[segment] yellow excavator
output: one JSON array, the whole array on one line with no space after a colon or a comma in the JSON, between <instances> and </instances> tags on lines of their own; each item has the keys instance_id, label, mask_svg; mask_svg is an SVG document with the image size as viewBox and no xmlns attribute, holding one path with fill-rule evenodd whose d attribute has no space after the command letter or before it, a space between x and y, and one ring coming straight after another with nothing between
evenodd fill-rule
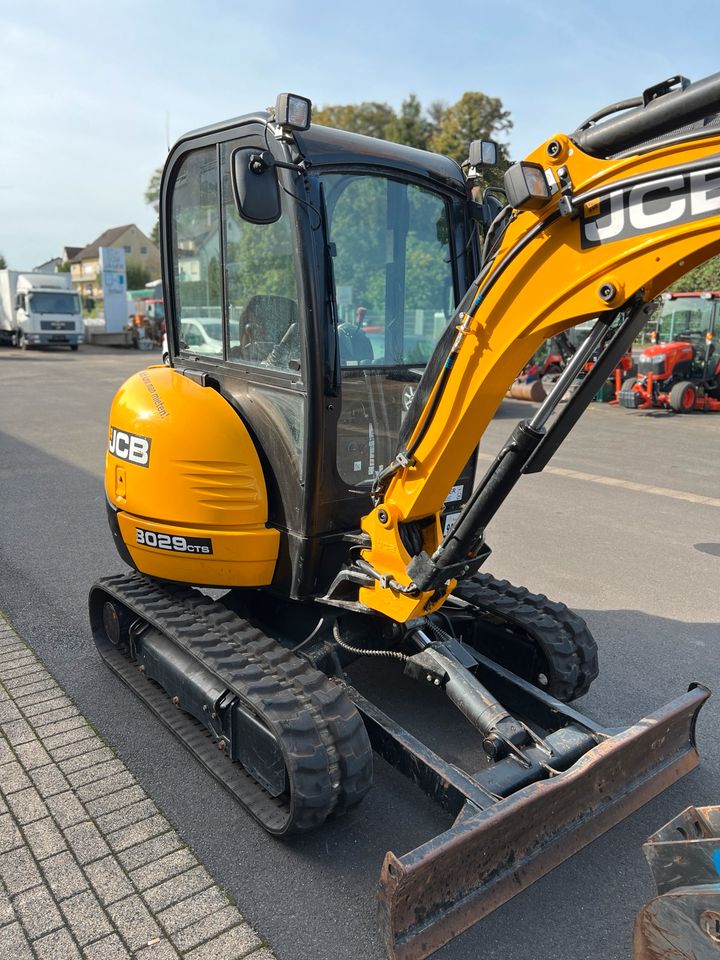
<instances>
[{"instance_id":1,"label":"yellow excavator","mask_svg":"<svg viewBox=\"0 0 720 960\"><path fill-rule=\"evenodd\" d=\"M503 191L474 189L496 153L490 141L471 144L468 179L454 160L313 124L308 99L283 93L274 108L197 130L181 138L168 157L160 189L163 278L171 366L152 366L124 383L110 408L105 480L109 523L119 554L133 571L96 582L89 600L93 636L103 658L269 833L280 836L316 828L359 803L371 788L374 752L440 805L453 821L447 831L401 857L388 852L380 878L380 923L390 957L424 958L696 766L695 720L710 691L698 684L627 729L601 726L568 704L586 692L598 672L596 644L583 620L565 606L487 574L486 529L519 478L541 471L654 310L653 300L681 275L716 252L720 231L720 73L694 84L677 76L595 113L571 135L556 134L505 172ZM476 445L518 371L545 339L590 319L590 331L541 407L516 427L484 475L477 468ZM469 769L461 769L379 705L361 667L380 663L384 690L398 688L417 714L445 693L476 738ZM558 403L591 355L596 361L567 404Z\"/></svg>"}]
</instances>

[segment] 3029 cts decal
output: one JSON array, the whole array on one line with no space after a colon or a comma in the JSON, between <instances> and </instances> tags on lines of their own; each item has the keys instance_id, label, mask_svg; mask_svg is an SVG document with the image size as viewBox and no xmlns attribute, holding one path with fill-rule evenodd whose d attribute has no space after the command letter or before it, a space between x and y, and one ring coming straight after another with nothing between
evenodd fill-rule
<instances>
[{"instance_id":1,"label":"3029 cts decal","mask_svg":"<svg viewBox=\"0 0 720 960\"><path fill-rule=\"evenodd\" d=\"M213 553L211 538L201 538L164 534L142 528L136 527L136 541L137 545L173 552L209 555Z\"/></svg>"}]
</instances>

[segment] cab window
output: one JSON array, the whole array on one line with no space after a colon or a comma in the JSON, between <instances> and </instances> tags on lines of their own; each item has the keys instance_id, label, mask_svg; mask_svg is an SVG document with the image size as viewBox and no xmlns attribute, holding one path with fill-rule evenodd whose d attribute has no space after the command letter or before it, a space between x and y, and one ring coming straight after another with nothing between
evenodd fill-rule
<instances>
[{"instance_id":1,"label":"cab window","mask_svg":"<svg viewBox=\"0 0 720 960\"><path fill-rule=\"evenodd\" d=\"M297 376L300 352L298 301L294 256L294 237L283 194L283 212L279 220L270 224L254 224L241 218L235 205L231 183L232 155L238 143L223 144L223 207L225 282L228 307L229 359L243 364L293 372Z\"/></svg>"},{"instance_id":2,"label":"cab window","mask_svg":"<svg viewBox=\"0 0 720 960\"><path fill-rule=\"evenodd\" d=\"M455 308L454 264L449 235L449 201L440 194L418 185L373 175L324 174L323 178L338 316L338 346L341 365L342 405L337 441L337 465L340 476L350 486L366 487L395 454L401 425L426 365Z\"/></svg>"},{"instance_id":3,"label":"cab window","mask_svg":"<svg viewBox=\"0 0 720 960\"><path fill-rule=\"evenodd\" d=\"M658 326L661 340L667 342L676 339L704 338L705 334L711 327L714 305L713 300L696 297L680 297L663 301L662 309L658 319Z\"/></svg>"},{"instance_id":4,"label":"cab window","mask_svg":"<svg viewBox=\"0 0 720 960\"><path fill-rule=\"evenodd\" d=\"M215 147L209 147L189 153L182 162L175 183L172 201L173 244L176 299L179 327L180 350L223 358L222 335L214 337L210 331L218 328L222 321L222 294L221 277L218 170Z\"/></svg>"},{"instance_id":5,"label":"cab window","mask_svg":"<svg viewBox=\"0 0 720 960\"><path fill-rule=\"evenodd\" d=\"M324 177L334 255L333 263L339 319L339 347L342 366L368 365L385 366L426 363L454 307L452 263L450 259L446 202L438 195L421 187L374 176L350 176L333 175Z\"/></svg>"}]
</instances>

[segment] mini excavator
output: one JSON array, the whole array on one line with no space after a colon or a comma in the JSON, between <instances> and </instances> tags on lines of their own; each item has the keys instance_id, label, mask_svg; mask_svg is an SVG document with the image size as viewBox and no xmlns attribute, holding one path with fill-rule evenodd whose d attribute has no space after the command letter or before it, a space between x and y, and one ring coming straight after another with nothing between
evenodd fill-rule
<instances>
[{"instance_id":1,"label":"mini excavator","mask_svg":"<svg viewBox=\"0 0 720 960\"><path fill-rule=\"evenodd\" d=\"M709 691L699 684L626 729L601 726L569 704L587 691L598 672L596 644L585 623L565 606L484 572L490 552L485 531L520 477L540 472L653 312L658 294L717 250L720 231L720 73L695 83L676 76L594 114L571 135L554 135L504 174L504 190L471 191L495 153L490 141L471 145L468 180L450 158L312 124L309 100L283 93L273 109L209 126L182 137L168 156L161 187L161 228L170 366L151 366L122 385L110 409L105 477L108 519L118 552L132 572L99 580L90 591L90 623L100 655L268 832L279 837L315 828L359 803L371 788L376 753L450 814L450 829L407 854L387 853L380 877L380 923L390 957L424 958L696 766L695 722ZM476 445L519 369L546 339L589 319L591 328L545 401L515 428L485 473L477 469ZM382 709L354 679L356 666L376 659L389 682L411 688L418 716L432 697L447 697L476 739L475 764L463 770ZM558 402L591 356L596 361L566 405Z\"/></svg>"}]
</instances>

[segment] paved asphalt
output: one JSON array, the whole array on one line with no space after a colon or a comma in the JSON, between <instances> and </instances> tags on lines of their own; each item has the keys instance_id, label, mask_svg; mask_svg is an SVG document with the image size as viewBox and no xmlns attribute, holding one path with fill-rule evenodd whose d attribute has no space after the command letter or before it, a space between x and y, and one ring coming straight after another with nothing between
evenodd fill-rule
<instances>
[{"instance_id":1,"label":"paved asphalt","mask_svg":"<svg viewBox=\"0 0 720 960\"><path fill-rule=\"evenodd\" d=\"M446 826L446 821L380 760L376 765L376 786L354 814L302 840L284 844L267 837L99 661L90 637L86 613L86 594L95 577L122 571L105 520L102 478L107 410L114 391L128 375L156 358L132 352L83 348L77 353L29 353L0 349L0 607L204 863L283 960L378 960L384 955L375 929L374 891L385 850L403 853ZM522 480L488 531L494 554L487 569L566 602L587 618L600 646L601 675L579 708L609 724L629 723L683 691L691 679L719 688L720 602L720 416L649 414L593 405L544 474ZM719 697L705 707L699 726L702 767L438 953L440 960L561 960L630 958L634 913L653 892L640 847L646 837L686 805L720 803ZM493 452L529 406L505 400L480 450Z\"/></svg>"}]
</instances>

